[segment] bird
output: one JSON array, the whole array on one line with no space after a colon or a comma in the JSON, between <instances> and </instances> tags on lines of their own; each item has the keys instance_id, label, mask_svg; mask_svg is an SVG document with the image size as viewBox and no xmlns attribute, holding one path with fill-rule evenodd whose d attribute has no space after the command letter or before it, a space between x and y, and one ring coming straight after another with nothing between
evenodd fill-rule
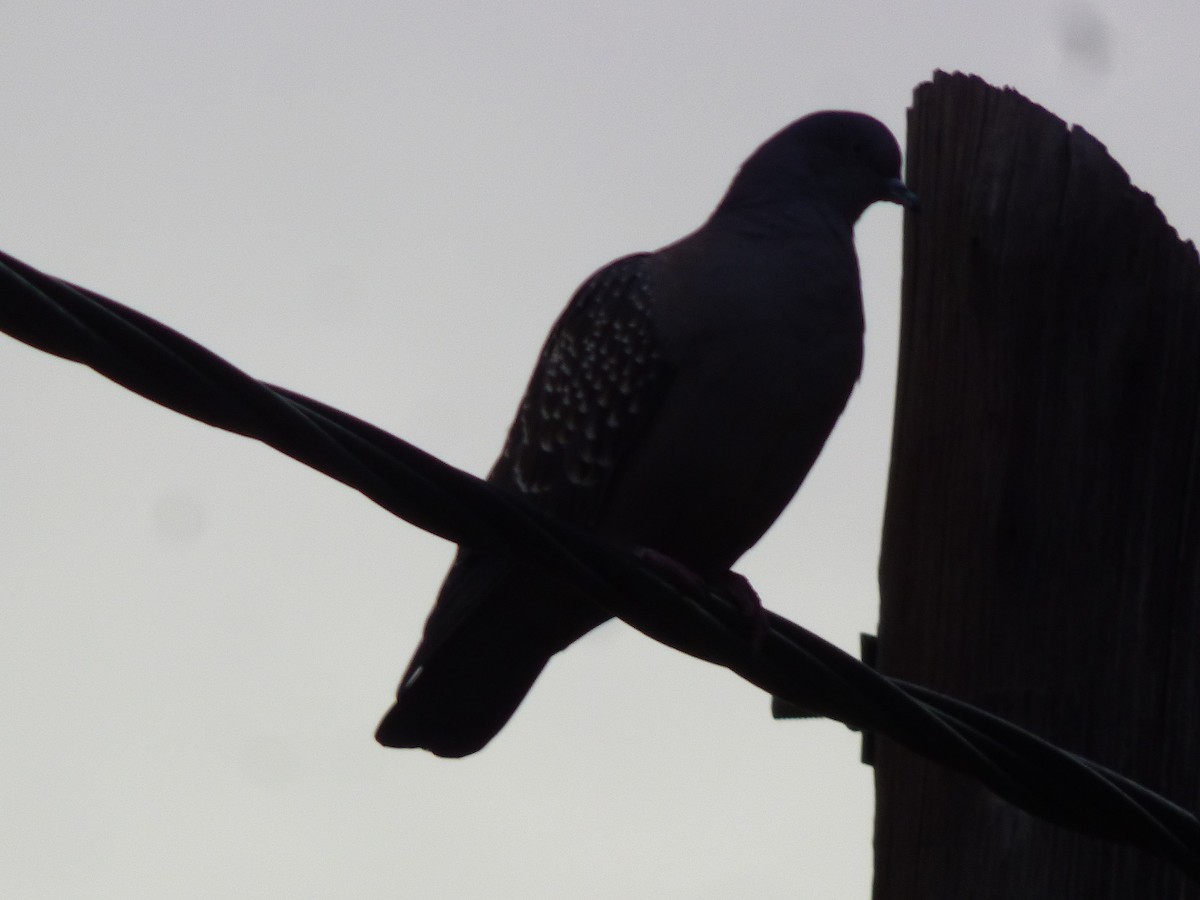
<instances>
[{"instance_id":1,"label":"bird","mask_svg":"<svg viewBox=\"0 0 1200 900\"><path fill-rule=\"evenodd\" d=\"M625 256L599 269L576 291L547 337L489 482L593 534L710 584L725 584L737 559L761 537L791 500L816 459L861 375L864 317L853 228L862 213L877 200L916 209L919 201L901 178L901 148L885 124L861 112L821 111L793 121L760 146L742 164L711 216L697 230L662 249ZM454 759L480 751L505 726L551 657L611 617L584 593L501 556L463 546L454 558L391 707L377 727L376 740L387 747L424 749Z\"/></svg>"}]
</instances>

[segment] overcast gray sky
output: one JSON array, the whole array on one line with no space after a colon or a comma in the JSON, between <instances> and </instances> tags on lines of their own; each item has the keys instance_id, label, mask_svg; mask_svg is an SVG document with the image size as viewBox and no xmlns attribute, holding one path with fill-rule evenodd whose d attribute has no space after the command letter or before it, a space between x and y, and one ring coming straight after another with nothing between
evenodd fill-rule
<instances>
[{"instance_id":1,"label":"overcast gray sky","mask_svg":"<svg viewBox=\"0 0 1200 900\"><path fill-rule=\"evenodd\" d=\"M1193 1L1136 3L795 2L482 3L6 3L0 37L0 249L162 319L252 373L356 413L477 474L494 458L547 328L578 282L612 257L670 242L702 222L744 156L786 122L820 107L864 110L902 134L912 89L936 68L965 70L1013 87L1100 138L1185 237L1200 235L1200 110L1196 96L1200 7ZM773 723L763 695L726 672L683 657L613 622L555 660L510 725L480 754L458 762L381 748L372 741L453 549L271 450L167 412L82 368L0 339L0 895L18 897L809 897L868 898L873 784L855 736L833 722ZM901 211L877 206L857 229L868 320L867 367L846 415L793 506L741 566L770 606L852 651L876 623L876 570L894 387Z\"/></svg>"}]
</instances>

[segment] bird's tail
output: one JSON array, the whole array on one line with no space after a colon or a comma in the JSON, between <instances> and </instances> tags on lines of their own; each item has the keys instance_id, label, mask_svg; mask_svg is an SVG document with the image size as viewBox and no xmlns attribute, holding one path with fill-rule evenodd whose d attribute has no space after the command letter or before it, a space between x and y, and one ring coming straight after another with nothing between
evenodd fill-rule
<instances>
[{"instance_id":1,"label":"bird's tail","mask_svg":"<svg viewBox=\"0 0 1200 900\"><path fill-rule=\"evenodd\" d=\"M453 565L426 625L425 632L397 692L397 700L377 728L376 739L387 747L424 748L442 757L462 757L480 750L508 722L551 656L605 620L608 615L588 601L508 561L464 552Z\"/></svg>"}]
</instances>

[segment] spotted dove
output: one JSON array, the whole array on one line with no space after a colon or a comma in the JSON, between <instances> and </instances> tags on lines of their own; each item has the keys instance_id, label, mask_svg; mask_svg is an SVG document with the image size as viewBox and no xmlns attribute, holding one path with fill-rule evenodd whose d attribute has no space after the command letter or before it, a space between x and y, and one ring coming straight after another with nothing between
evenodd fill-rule
<instances>
[{"instance_id":1,"label":"spotted dove","mask_svg":"<svg viewBox=\"0 0 1200 900\"><path fill-rule=\"evenodd\" d=\"M631 550L646 550L707 581L720 581L785 508L820 452L860 373L864 322L852 226L869 205L882 199L914 207L916 199L900 179L900 149L885 125L861 113L819 112L795 121L762 145L745 162L713 214L698 231L656 252L626 256L597 271L578 290L550 333L489 481ZM391 709L378 727L377 740L390 747L421 747L441 756L462 757L481 749L507 722L550 658L609 617L580 592L503 558L463 547L450 569Z\"/></svg>"}]
</instances>

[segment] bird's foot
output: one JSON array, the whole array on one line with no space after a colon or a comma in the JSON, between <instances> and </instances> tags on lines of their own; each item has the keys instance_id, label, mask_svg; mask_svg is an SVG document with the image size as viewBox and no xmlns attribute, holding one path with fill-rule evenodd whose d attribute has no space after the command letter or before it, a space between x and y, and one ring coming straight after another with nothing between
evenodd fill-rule
<instances>
[{"instance_id":1,"label":"bird's foot","mask_svg":"<svg viewBox=\"0 0 1200 900\"><path fill-rule=\"evenodd\" d=\"M722 587L734 600L749 623L751 632L750 637L752 647L756 650L761 646L769 627L767 613L758 594L747 579L738 573L730 571L725 574Z\"/></svg>"},{"instance_id":2,"label":"bird's foot","mask_svg":"<svg viewBox=\"0 0 1200 900\"><path fill-rule=\"evenodd\" d=\"M751 646L756 649L761 645L768 628L768 619L760 598L745 577L732 571L727 572L715 583L710 583L691 568L668 555L647 547L640 547L633 552L636 557L658 568L688 591L698 593L706 593L716 588L732 599L749 625Z\"/></svg>"}]
</instances>

